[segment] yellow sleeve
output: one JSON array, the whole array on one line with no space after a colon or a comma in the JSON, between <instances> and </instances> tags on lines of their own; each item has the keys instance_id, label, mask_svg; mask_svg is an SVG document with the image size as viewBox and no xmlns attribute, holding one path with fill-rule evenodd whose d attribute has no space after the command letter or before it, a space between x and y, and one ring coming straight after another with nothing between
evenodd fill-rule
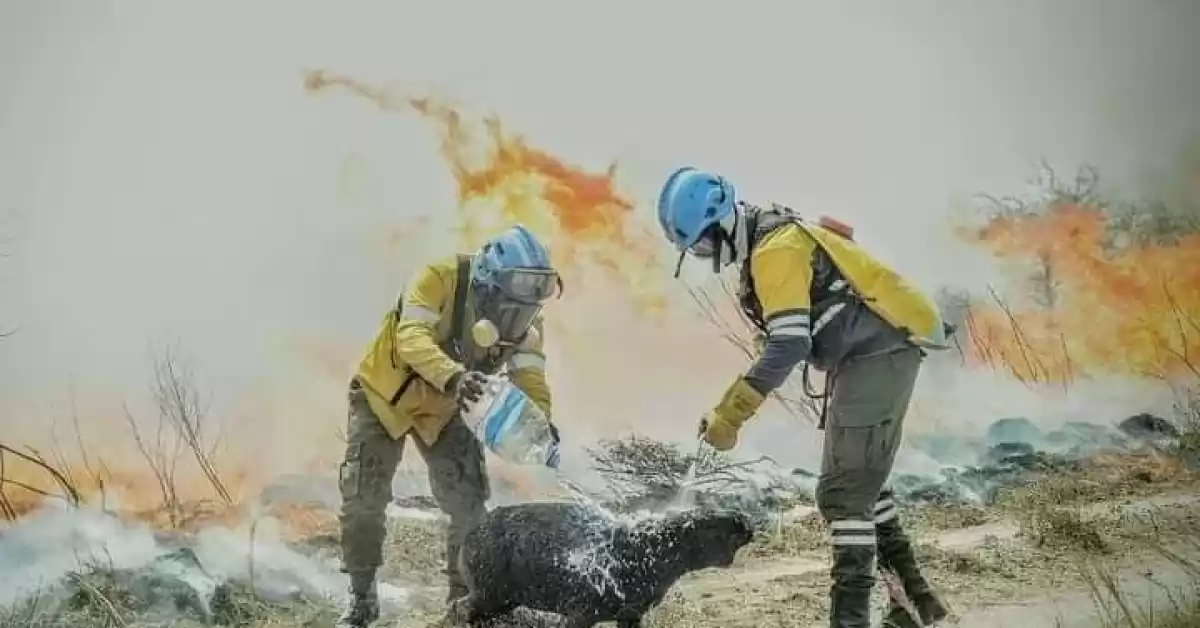
<instances>
[{"instance_id":1,"label":"yellow sleeve","mask_svg":"<svg viewBox=\"0 0 1200 628\"><path fill-rule=\"evenodd\" d=\"M812 344L810 325L810 288L812 280L812 262L815 245L800 228L793 225L782 229L766 239L751 255L751 272L757 297L761 305L767 333L760 355L743 376L746 383L761 395L765 396L780 386L799 363L810 356ZM742 383L736 380L729 390L729 394L734 394Z\"/></svg>"},{"instance_id":2,"label":"yellow sleeve","mask_svg":"<svg viewBox=\"0 0 1200 628\"><path fill-rule=\"evenodd\" d=\"M447 381L454 375L464 370L463 366L455 361L438 346L436 328L441 317L448 314L453 305L453 277L446 275L434 266L426 266L417 273L403 297L402 313L395 330L395 351L397 359L406 364L421 377L444 392Z\"/></svg>"},{"instance_id":3,"label":"yellow sleeve","mask_svg":"<svg viewBox=\"0 0 1200 628\"><path fill-rule=\"evenodd\" d=\"M810 327L810 291L813 278L812 263L815 244L794 226L770 239L752 253L750 270L756 294L761 304L763 317L767 327L768 336L808 336Z\"/></svg>"},{"instance_id":4,"label":"yellow sleeve","mask_svg":"<svg viewBox=\"0 0 1200 628\"><path fill-rule=\"evenodd\" d=\"M535 338L529 347L523 347L511 356L507 364L507 369L514 384L520 389L550 418L552 413L552 397L545 373L545 355L543 345L543 322L540 316L533 323L532 329L536 331Z\"/></svg>"}]
</instances>

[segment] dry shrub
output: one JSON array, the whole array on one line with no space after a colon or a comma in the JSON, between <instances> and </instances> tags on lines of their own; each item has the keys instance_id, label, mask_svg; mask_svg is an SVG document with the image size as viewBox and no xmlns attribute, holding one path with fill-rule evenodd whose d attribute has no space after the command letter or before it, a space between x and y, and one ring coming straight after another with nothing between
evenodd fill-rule
<instances>
[{"instance_id":1,"label":"dry shrub","mask_svg":"<svg viewBox=\"0 0 1200 628\"><path fill-rule=\"evenodd\" d=\"M1050 550L1076 550L1090 552L1105 552L1108 548L1096 524L1083 516L1079 506L1082 502L1089 501L1099 493L1098 485L1085 483L1073 478L1049 477L1009 491L1004 498L1004 503L1013 510L1021 527L1022 533L1032 541L1035 547Z\"/></svg>"},{"instance_id":2,"label":"dry shrub","mask_svg":"<svg viewBox=\"0 0 1200 628\"><path fill-rule=\"evenodd\" d=\"M1122 585L1114 568L1098 561L1090 561L1080 568L1099 614L1102 628L1194 628L1200 625L1200 592L1195 583L1200 581L1200 539L1194 536L1180 538L1161 536L1153 537L1146 542L1155 553L1181 570L1192 582L1192 590L1177 591L1146 574L1147 582L1163 591L1168 602L1166 609L1140 604L1132 600Z\"/></svg>"},{"instance_id":3,"label":"dry shrub","mask_svg":"<svg viewBox=\"0 0 1200 628\"><path fill-rule=\"evenodd\" d=\"M1200 386L1185 393L1181 400L1176 403L1176 421L1180 430L1180 435L1177 447L1181 458L1193 469L1200 469Z\"/></svg>"},{"instance_id":4,"label":"dry shrub","mask_svg":"<svg viewBox=\"0 0 1200 628\"><path fill-rule=\"evenodd\" d=\"M761 537L747 547L743 552L750 557L768 558L781 555L796 555L828 548L826 527L819 513L813 513L794 521L778 526L769 534Z\"/></svg>"},{"instance_id":5,"label":"dry shrub","mask_svg":"<svg viewBox=\"0 0 1200 628\"><path fill-rule=\"evenodd\" d=\"M387 580L402 580L415 581L425 585L436 585L444 583L444 577L441 572L444 567L445 529L445 522L439 519L391 518L388 522L388 533L384 548L384 565L380 572L380 578Z\"/></svg>"},{"instance_id":6,"label":"dry shrub","mask_svg":"<svg viewBox=\"0 0 1200 628\"><path fill-rule=\"evenodd\" d=\"M931 504L918 508L909 510L905 516L907 527L913 530L952 530L972 527L982 525L993 521L997 518L994 513L981 506L973 504Z\"/></svg>"}]
</instances>

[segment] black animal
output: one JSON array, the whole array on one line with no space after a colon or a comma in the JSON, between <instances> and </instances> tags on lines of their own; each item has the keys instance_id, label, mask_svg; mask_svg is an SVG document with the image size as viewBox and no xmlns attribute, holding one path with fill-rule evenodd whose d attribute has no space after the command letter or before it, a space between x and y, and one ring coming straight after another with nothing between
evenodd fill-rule
<instances>
[{"instance_id":1,"label":"black animal","mask_svg":"<svg viewBox=\"0 0 1200 628\"><path fill-rule=\"evenodd\" d=\"M558 614L570 628L589 628L600 622L616 621L618 628L639 628L644 614L659 603L676 581L688 572L711 567L729 567L739 549L752 540L752 522L742 513L692 510L626 522L594 508L574 503L546 502L495 508L466 538L458 560L470 593L453 604L446 623L481 627L519 607Z\"/></svg>"}]
</instances>

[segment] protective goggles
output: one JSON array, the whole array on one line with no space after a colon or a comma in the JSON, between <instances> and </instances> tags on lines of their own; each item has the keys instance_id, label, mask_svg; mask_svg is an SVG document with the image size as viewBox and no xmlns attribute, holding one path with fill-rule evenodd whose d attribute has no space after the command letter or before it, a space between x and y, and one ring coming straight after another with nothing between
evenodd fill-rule
<instances>
[{"instance_id":1,"label":"protective goggles","mask_svg":"<svg viewBox=\"0 0 1200 628\"><path fill-rule=\"evenodd\" d=\"M712 226L692 246L688 248L688 252L695 257L701 259L708 259L712 257L716 254L717 246L717 240Z\"/></svg>"},{"instance_id":2,"label":"protective goggles","mask_svg":"<svg viewBox=\"0 0 1200 628\"><path fill-rule=\"evenodd\" d=\"M517 303L533 305L543 303L562 291L562 280L556 271L548 269L515 268L502 270L495 272L492 278L492 284L507 298Z\"/></svg>"},{"instance_id":3,"label":"protective goggles","mask_svg":"<svg viewBox=\"0 0 1200 628\"><path fill-rule=\"evenodd\" d=\"M719 225L713 224L705 229L695 243L685 249L680 249L674 276L679 277L685 257L688 253L699 259L712 260L714 272L719 272L721 260L718 254L722 246L728 246L732 251L733 243L732 239Z\"/></svg>"}]
</instances>

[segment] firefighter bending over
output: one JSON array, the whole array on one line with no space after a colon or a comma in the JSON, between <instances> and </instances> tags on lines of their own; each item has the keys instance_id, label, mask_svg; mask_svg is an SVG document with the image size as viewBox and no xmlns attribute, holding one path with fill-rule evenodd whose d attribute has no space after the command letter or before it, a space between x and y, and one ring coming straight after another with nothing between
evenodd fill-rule
<instances>
[{"instance_id":1,"label":"firefighter bending over","mask_svg":"<svg viewBox=\"0 0 1200 628\"><path fill-rule=\"evenodd\" d=\"M865 628L870 624L870 600L875 564L898 575L923 625L945 618L947 612L921 572L886 485L901 439L903 422L926 349L945 349L947 330L933 302L854 242L850 231L834 221L813 223L778 205L763 209L738 200L733 186L722 176L688 167L674 172L664 184L657 202L658 218L666 238L680 251L680 266L686 254L711 261L714 272L733 263L741 269L740 305L765 338L760 356L747 372L737 378L699 425L703 439L721 451L735 447L740 427L757 412L767 395L780 386L802 361L826 373L827 406L822 418L825 435L816 498L830 532L832 550L830 627ZM917 626L902 600L891 600L887 625Z\"/></svg>"}]
</instances>

